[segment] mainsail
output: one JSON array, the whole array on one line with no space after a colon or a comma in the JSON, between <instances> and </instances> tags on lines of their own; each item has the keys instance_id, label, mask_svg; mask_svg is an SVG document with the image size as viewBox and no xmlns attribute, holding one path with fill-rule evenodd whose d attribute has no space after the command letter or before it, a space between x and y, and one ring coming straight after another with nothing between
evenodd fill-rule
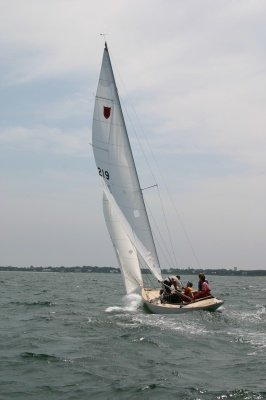
<instances>
[{"instance_id":1,"label":"mainsail","mask_svg":"<svg viewBox=\"0 0 266 400\"><path fill-rule=\"evenodd\" d=\"M92 140L94 155L99 174L103 181L104 187L103 203L105 219L115 250L123 276L127 294L136 291L143 284L140 269L140 264L149 268L157 279L161 280L161 272L155 246L135 166L124 120L107 46L105 45L99 81L97 89L93 119Z\"/></svg>"}]
</instances>

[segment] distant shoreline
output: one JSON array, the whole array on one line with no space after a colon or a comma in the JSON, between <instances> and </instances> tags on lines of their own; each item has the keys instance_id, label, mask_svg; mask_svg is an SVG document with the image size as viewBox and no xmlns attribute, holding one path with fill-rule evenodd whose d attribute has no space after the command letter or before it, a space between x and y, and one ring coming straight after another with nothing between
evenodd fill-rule
<instances>
[{"instance_id":1,"label":"distant shoreline","mask_svg":"<svg viewBox=\"0 0 266 400\"><path fill-rule=\"evenodd\" d=\"M50 266L46 267L37 267L33 266L27 267L0 266L0 271L10 271L17 272L15 271L34 272L51 272L70 273L68 272L77 273L115 273L120 274L120 269L112 267L85 266L66 267L62 266L58 267L54 267ZM199 272L203 272L207 275L228 276L266 276L266 270L239 270L235 268L231 269L216 269L204 268L200 269L190 268L179 268L175 269L172 268L168 269L162 269L162 275L169 275L167 274L176 275L176 274L183 275L198 275ZM143 273L150 274L149 270L144 270Z\"/></svg>"}]
</instances>

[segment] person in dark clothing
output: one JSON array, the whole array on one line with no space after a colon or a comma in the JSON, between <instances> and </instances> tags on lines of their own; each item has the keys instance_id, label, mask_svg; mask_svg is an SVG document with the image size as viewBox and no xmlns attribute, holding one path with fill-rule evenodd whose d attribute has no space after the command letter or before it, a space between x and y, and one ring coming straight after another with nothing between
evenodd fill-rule
<instances>
[{"instance_id":1,"label":"person in dark clothing","mask_svg":"<svg viewBox=\"0 0 266 400\"><path fill-rule=\"evenodd\" d=\"M163 289L166 293L170 294L171 292L171 286L173 286L176 291L180 290L181 292L182 286L182 285L180 281L180 276L169 276L171 277L167 277L163 282Z\"/></svg>"},{"instance_id":2,"label":"person in dark clothing","mask_svg":"<svg viewBox=\"0 0 266 400\"><path fill-rule=\"evenodd\" d=\"M163 281L163 288L160 292L161 298L161 300L164 304L164 302L174 304L187 303L191 301L191 299L187 296L182 293L182 284L180 281L180 276L178 275L176 276L171 276L167 278ZM172 286L174 287L174 291L173 292L171 288Z\"/></svg>"},{"instance_id":3,"label":"person in dark clothing","mask_svg":"<svg viewBox=\"0 0 266 400\"><path fill-rule=\"evenodd\" d=\"M200 278L204 278L205 280L205 275L201 272L200 274L199 272L198 278L199 276L198 287L198 291L202 290L202 279Z\"/></svg>"}]
</instances>

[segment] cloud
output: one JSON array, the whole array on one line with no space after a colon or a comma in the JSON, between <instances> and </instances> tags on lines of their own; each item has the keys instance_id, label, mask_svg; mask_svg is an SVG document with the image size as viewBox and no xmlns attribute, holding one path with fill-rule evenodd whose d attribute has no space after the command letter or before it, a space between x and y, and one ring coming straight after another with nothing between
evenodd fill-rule
<instances>
[{"instance_id":1,"label":"cloud","mask_svg":"<svg viewBox=\"0 0 266 400\"><path fill-rule=\"evenodd\" d=\"M71 156L86 157L88 156L88 139L89 135L88 130L85 126L83 130L71 130L65 131L58 128L51 128L44 126L36 126L31 128L21 127L14 127L0 130L0 142L2 147L17 149L24 151L38 153L46 152L51 153Z\"/></svg>"},{"instance_id":2,"label":"cloud","mask_svg":"<svg viewBox=\"0 0 266 400\"><path fill-rule=\"evenodd\" d=\"M10 80L30 80L54 75L58 76L71 71L95 72L100 60L95 56L101 47L100 33L106 32L115 64L121 69L134 73L140 85L147 83L154 87L155 78L160 80L172 69L177 71L181 68L189 67L196 62L198 66L206 66L218 58L222 61L224 54L236 54L248 52L261 57L265 29L263 21L266 11L263 2L250 3L234 1L216 5L211 1L166 2L162 1L131 2L119 0L111 2L107 0L94 3L83 0L48 0L44 2L32 0L28 0L26 5L17 0L9 1L3 1L0 40L2 49L11 62L18 56L17 62L8 73ZM157 73L163 68L164 74Z\"/></svg>"},{"instance_id":3,"label":"cloud","mask_svg":"<svg viewBox=\"0 0 266 400\"><path fill-rule=\"evenodd\" d=\"M160 172L166 175L176 202L183 209L188 228L202 254L203 261L209 264L251 266L253 256L255 265L264 266L263 230L265 194L265 89L266 79L265 64L266 4L261 1L232 1L214 2L210 0L165 1L161 0L134 1L124 0L102 0L98 2L83 0L54 0L38 1L2 0L1 7L0 45L1 55L1 99L0 110L1 174L6 192L5 207L19 210L13 220L7 210L5 217L5 227L9 229L9 244L3 260L7 260L20 249L19 238L27 233L28 247L32 235L30 231L47 222L47 227L39 237L33 259L19 251L21 258L13 259L12 263L32 263L39 258L41 263L72 259L71 252L63 249L60 233L70 228L70 215L76 213L74 225L81 226L84 238L81 258L104 265L114 258L101 213L101 195L89 145L94 93L96 89L103 48L103 40L99 33L106 33L120 95L127 110L125 114L130 135L142 181L149 186L150 178L145 175L149 168L142 163L137 145L143 146L155 158ZM71 235L62 235L65 239L64 244L77 256L79 252L78 228L74 227ZM42 250L42 245L52 229L55 233L53 242L58 244ZM56 208L65 203L67 197L73 202L72 207L64 204L60 219ZM78 199L74 200L72 194L87 185L87 191L81 191ZM41 218L30 210L38 208L38 203L43 213ZM19 218L23 211L22 203L27 209L27 219ZM188 250L181 254L184 262L189 259ZM35 198L36 187L43 197ZM87 231L89 225L93 226L93 233ZM254 243L254 252L247 243ZM107 252L102 251L102 242Z\"/></svg>"}]
</instances>

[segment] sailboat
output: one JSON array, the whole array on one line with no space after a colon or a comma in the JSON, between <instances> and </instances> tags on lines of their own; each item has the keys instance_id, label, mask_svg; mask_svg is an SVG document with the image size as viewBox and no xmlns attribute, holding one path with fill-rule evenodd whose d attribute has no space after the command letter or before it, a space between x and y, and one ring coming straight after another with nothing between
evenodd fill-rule
<instances>
[{"instance_id":1,"label":"sailboat","mask_svg":"<svg viewBox=\"0 0 266 400\"><path fill-rule=\"evenodd\" d=\"M162 302L160 294L161 286L157 283L163 281L159 260L136 168L126 127L107 45L105 44L99 80L96 94L92 130L92 144L97 170L103 186L103 210L106 223L120 268L127 294L138 293L142 296L143 303L150 312L162 314L175 314L200 310L214 311L222 305L223 301L212 297L189 303L171 304L166 302ZM158 287L152 288L144 287L142 269L149 269L155 280Z\"/></svg>"}]
</instances>

